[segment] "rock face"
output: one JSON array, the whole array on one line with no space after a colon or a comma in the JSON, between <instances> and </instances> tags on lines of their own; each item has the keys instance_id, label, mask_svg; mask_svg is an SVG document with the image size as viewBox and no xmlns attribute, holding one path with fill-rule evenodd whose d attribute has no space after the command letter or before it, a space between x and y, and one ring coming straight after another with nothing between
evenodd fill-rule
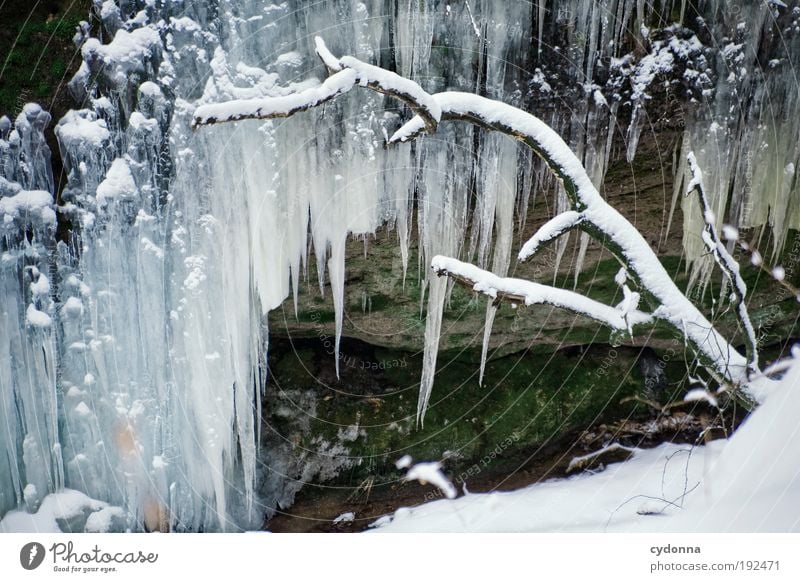
<instances>
[{"instance_id":1,"label":"rock face","mask_svg":"<svg viewBox=\"0 0 800 582\"><path fill-rule=\"evenodd\" d=\"M735 320L719 303L719 284L696 259L697 211L683 197L683 159L691 147L709 173L717 219L737 225L797 282L797 156L798 102L788 64L797 61L800 10L761 2L733 14L719 1L705 2L701 14L681 1L646 3L635 0L465 3L388 1L267 4L248 0L160 3L95 1L93 26L79 24L80 64L68 88L79 103L50 130L44 109L1 102L19 116L0 119L0 185L2 232L0 362L0 413L9 430L0 435L7 456L0 463L0 513L68 486L125 509L128 528L196 530L254 527L277 506L285 507L304 483L392 478L394 458L407 451L422 461L448 456L454 464L526 450L601 418L646 413L621 400L652 387L665 399L682 390L686 368L681 343L661 328L644 338L613 338L592 323L557 310L500 308L493 323L484 384L477 381L487 303L461 288L449 289L435 387L425 428L416 428L414 415L431 282L428 264L433 254L450 254L508 274L569 287L613 305L619 301L616 261L586 237L573 235L528 265L509 260L538 226L565 207L564 192L542 165L514 143L471 127L444 123L436 136L388 150L383 142L409 113L375 95L355 94L285 122L247 123L194 130L189 124L196 105L230 99L283 95L314 84L307 79L323 74L308 40L323 29L332 48L414 77L431 92L452 89L475 91L533 111L564 136L606 198L643 232L670 272L713 316L723 333L736 337ZM776 355L794 333L795 302L751 266L745 268L753 317L764 346L774 345ZM762 128L784 124L789 142L773 143ZM62 29L46 22L27 38L55 30L61 52L67 43ZM60 158L50 172L56 135ZM772 91L781 107L763 105Z\"/></svg>"}]
</instances>

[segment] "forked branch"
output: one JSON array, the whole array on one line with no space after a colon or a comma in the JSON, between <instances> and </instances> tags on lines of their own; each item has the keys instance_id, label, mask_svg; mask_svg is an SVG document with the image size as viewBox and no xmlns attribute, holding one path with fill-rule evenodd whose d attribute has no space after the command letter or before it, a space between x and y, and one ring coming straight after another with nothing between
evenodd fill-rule
<instances>
[{"instance_id":1,"label":"forked branch","mask_svg":"<svg viewBox=\"0 0 800 582\"><path fill-rule=\"evenodd\" d=\"M580 161L556 132L537 117L512 106L470 93L452 92L429 94L417 84L394 73L349 57L335 58L318 37L315 49L331 75L320 87L289 96L202 106L197 108L193 122L197 125L251 118L258 119L287 116L318 105L343 94L356 84L396 98L408 104L416 114L390 138L389 143L401 142L435 131L440 121L451 120L466 121L484 128L503 133L523 142L541 157L563 184L573 209L548 222L520 253L523 260L535 254L543 245L572 228L579 228L595 237L618 258L653 309L646 317L662 319L683 335L702 363L721 381L734 387L746 385L749 362L714 327L677 287L644 238L632 224L601 197ZM539 298L531 303L548 303L589 316L603 314L598 320L615 329L619 328L621 310L594 302L591 309L585 309L588 298L582 297L580 302L563 290L528 282L536 287L505 289L501 285L494 290L507 298ZM471 279L461 267L453 269L455 263L432 265L440 274L473 281L473 287L482 280Z\"/></svg>"}]
</instances>

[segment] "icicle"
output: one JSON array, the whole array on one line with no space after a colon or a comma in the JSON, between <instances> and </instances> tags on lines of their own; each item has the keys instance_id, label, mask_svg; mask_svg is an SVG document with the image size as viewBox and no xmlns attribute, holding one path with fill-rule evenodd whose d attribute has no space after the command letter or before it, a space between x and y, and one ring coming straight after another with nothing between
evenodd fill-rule
<instances>
[{"instance_id":1,"label":"icicle","mask_svg":"<svg viewBox=\"0 0 800 582\"><path fill-rule=\"evenodd\" d=\"M579 249L575 264L574 271L573 289L576 289L578 284L579 278L582 271L585 258L591 238L586 232L581 232L579 240Z\"/></svg>"},{"instance_id":2,"label":"icicle","mask_svg":"<svg viewBox=\"0 0 800 582\"><path fill-rule=\"evenodd\" d=\"M642 115L640 106L637 103L634 108L631 118L630 124L628 128L626 136L627 140L626 153L626 162L631 163L635 156L641 132L641 115Z\"/></svg>"},{"instance_id":3,"label":"icicle","mask_svg":"<svg viewBox=\"0 0 800 582\"><path fill-rule=\"evenodd\" d=\"M335 313L335 351L334 355L337 378L339 378L340 359L339 354L344 308L344 281L345 263L344 259L345 243L345 239L341 238L332 242L331 255L328 261L328 270L330 277Z\"/></svg>"},{"instance_id":4,"label":"icicle","mask_svg":"<svg viewBox=\"0 0 800 582\"><path fill-rule=\"evenodd\" d=\"M19 505L36 507L43 497L63 484L63 466L59 432L57 370L58 314L54 300L54 279L50 264L54 261L56 218L50 168L50 153L45 142L44 131L51 117L38 106L28 104L18 117L13 130L8 118L0 118L0 250L3 256L0 271L0 424L0 447L4 452L0 461L0 514Z\"/></svg>"},{"instance_id":5,"label":"icicle","mask_svg":"<svg viewBox=\"0 0 800 582\"><path fill-rule=\"evenodd\" d=\"M568 245L570 238L569 232L560 237L555 243L556 247L556 255L553 267L553 284L556 284L561 262ZM555 209L555 216L569 209L569 205L565 191L562 185L559 183L557 188Z\"/></svg>"},{"instance_id":6,"label":"icicle","mask_svg":"<svg viewBox=\"0 0 800 582\"><path fill-rule=\"evenodd\" d=\"M534 184L538 179L534 166L532 153L525 148L521 148L519 167L521 168L520 177L517 178L521 186L520 194L517 201L517 230L522 233L526 224L528 208L534 206L536 202Z\"/></svg>"},{"instance_id":7,"label":"icicle","mask_svg":"<svg viewBox=\"0 0 800 582\"><path fill-rule=\"evenodd\" d=\"M684 180L687 170L687 159L683 152L688 151L688 135L685 131L683 137L680 143L676 144L676 148L673 154L674 166L673 187L673 191L668 219L663 240L664 244L668 240L675 211L678 202L681 198L681 194L683 190Z\"/></svg>"},{"instance_id":8,"label":"icicle","mask_svg":"<svg viewBox=\"0 0 800 582\"><path fill-rule=\"evenodd\" d=\"M538 54L541 55L542 51L542 47L544 32L544 26L546 14L546 0L538 0Z\"/></svg>"},{"instance_id":9,"label":"icicle","mask_svg":"<svg viewBox=\"0 0 800 582\"><path fill-rule=\"evenodd\" d=\"M414 169L406 162L406 166L386 175L386 186L389 194L394 196L395 218L400 249L403 276L402 277L402 288L405 289L405 285L408 267L409 249L409 244L411 232L411 214L410 210L414 187ZM411 144L400 144L395 147L400 160L409 160L411 155Z\"/></svg>"},{"instance_id":10,"label":"icicle","mask_svg":"<svg viewBox=\"0 0 800 582\"><path fill-rule=\"evenodd\" d=\"M497 309L490 298L487 303L484 328L479 375L479 385L483 386L483 380L488 353L492 328Z\"/></svg>"},{"instance_id":11,"label":"icicle","mask_svg":"<svg viewBox=\"0 0 800 582\"><path fill-rule=\"evenodd\" d=\"M517 160L517 146L509 140L505 140L500 136L493 135L486 138L493 150L497 161L497 167L483 182L482 195L493 200L497 235L494 245L492 272L498 276L505 277L508 271L512 249L514 225L513 216L518 189L516 164ZM479 376L479 384L482 386L491 334L497 307L489 302L486 310Z\"/></svg>"},{"instance_id":12,"label":"icicle","mask_svg":"<svg viewBox=\"0 0 800 582\"><path fill-rule=\"evenodd\" d=\"M742 227L770 226L773 237L772 253L781 252L788 230L800 228L800 182L797 178L800 152L796 146L800 128L800 98L788 63L795 62L800 54L800 38L795 33L787 43L777 31L773 10L771 3L745 3L734 19L725 18L708 21L711 43L726 48L714 58L714 100L687 120L688 147L696 153L698 162L706 174L706 187L710 205L720 219ZM684 247L688 261L698 265L693 271L695 280L704 281L711 261L701 259L706 252L697 234L702 228L702 218L697 213L697 206L684 206ZM776 51L783 55L782 59L770 60ZM737 26L734 36L730 26ZM730 208L725 206L730 197Z\"/></svg>"},{"instance_id":13,"label":"icicle","mask_svg":"<svg viewBox=\"0 0 800 582\"><path fill-rule=\"evenodd\" d=\"M555 243L556 247L556 254L553 267L553 284L556 285L561 262L568 245L570 237L570 232L563 234Z\"/></svg>"},{"instance_id":14,"label":"icicle","mask_svg":"<svg viewBox=\"0 0 800 582\"><path fill-rule=\"evenodd\" d=\"M425 341L423 357L423 363L417 411L417 423L421 428L424 424L424 418L428 405L433 386L439 346L442 318L448 279L443 277L434 277L429 284L429 295L425 334Z\"/></svg>"}]
</instances>

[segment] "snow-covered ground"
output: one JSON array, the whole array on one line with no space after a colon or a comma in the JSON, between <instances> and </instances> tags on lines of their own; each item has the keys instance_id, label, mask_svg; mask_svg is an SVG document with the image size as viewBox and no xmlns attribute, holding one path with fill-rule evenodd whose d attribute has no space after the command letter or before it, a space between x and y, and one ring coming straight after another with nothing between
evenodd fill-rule
<instances>
[{"instance_id":1,"label":"snow-covered ground","mask_svg":"<svg viewBox=\"0 0 800 582\"><path fill-rule=\"evenodd\" d=\"M47 495L34 513L23 510L9 511L0 521L0 533L20 533L24 532L37 533L79 532L100 533L125 530L126 514L121 508L112 506L104 502L95 500L76 490L65 489L60 492Z\"/></svg>"},{"instance_id":2,"label":"snow-covered ground","mask_svg":"<svg viewBox=\"0 0 800 582\"><path fill-rule=\"evenodd\" d=\"M763 405L758 408L728 441L714 441L708 446L664 444L654 449L637 451L628 462L611 465L603 472L549 481L515 491L465 495L457 499L430 502L414 508L402 508L374 523L375 531L384 532L770 532L800 531L800 412L800 365L795 364Z\"/></svg>"}]
</instances>

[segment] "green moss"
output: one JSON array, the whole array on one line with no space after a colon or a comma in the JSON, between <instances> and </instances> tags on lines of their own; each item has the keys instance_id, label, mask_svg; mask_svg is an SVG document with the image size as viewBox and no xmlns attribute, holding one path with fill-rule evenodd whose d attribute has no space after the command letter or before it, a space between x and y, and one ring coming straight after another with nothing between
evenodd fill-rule
<instances>
[{"instance_id":1,"label":"green moss","mask_svg":"<svg viewBox=\"0 0 800 582\"><path fill-rule=\"evenodd\" d=\"M313 309L301 310L298 311L297 317L300 322L315 324L320 324L333 323L335 320L335 311L329 309L323 309L311 308ZM327 303L323 301L319 303Z\"/></svg>"},{"instance_id":2,"label":"green moss","mask_svg":"<svg viewBox=\"0 0 800 582\"><path fill-rule=\"evenodd\" d=\"M66 71L66 65L62 58L55 58L50 65L50 74L56 77L62 77Z\"/></svg>"},{"instance_id":3,"label":"green moss","mask_svg":"<svg viewBox=\"0 0 800 582\"><path fill-rule=\"evenodd\" d=\"M603 362L608 356L608 350L596 349L540 355L529 353L500 358L487 364L484 385L478 386L478 349L467 350L458 357L442 354L424 427L416 427L417 392L421 369L421 356L387 349L379 349L353 357L360 363L371 361L375 369L366 374L361 367L342 366L340 383L330 384L333 358L318 351L288 352L277 357L280 361L273 366L274 383L283 389L298 388L315 395L315 415L302 437L303 446L315 449L314 438L339 443L341 428L358 423L363 434L353 441L342 443L362 463L339 480L356 483L368 475L378 476L393 473L393 460L406 453L418 459L440 459L447 455L453 455L452 468L473 464L501 445L501 456L510 456L604 419L613 420L636 413L636 405L620 402L639 390L642 383L635 366L636 351L620 349L614 352L613 366ZM284 419L270 419L285 431L292 431ZM372 385L365 393L355 386Z\"/></svg>"},{"instance_id":4,"label":"green moss","mask_svg":"<svg viewBox=\"0 0 800 582\"><path fill-rule=\"evenodd\" d=\"M372 311L380 311L385 310L391 308L394 304L391 298L385 295L381 294L373 294L369 296L370 302L370 307Z\"/></svg>"},{"instance_id":5,"label":"green moss","mask_svg":"<svg viewBox=\"0 0 800 582\"><path fill-rule=\"evenodd\" d=\"M52 88L50 84L45 81L41 81L36 85L35 94L38 99L43 99L49 96L52 92Z\"/></svg>"},{"instance_id":6,"label":"green moss","mask_svg":"<svg viewBox=\"0 0 800 582\"><path fill-rule=\"evenodd\" d=\"M0 43L6 48L0 58L3 73L0 82L0 114L16 115L27 101L34 99L53 101L57 93L63 89L63 82L77 67L79 63L72 39L80 21L87 19L91 2L87 0L61 2L57 14L48 13L53 9L51 2L46 7L43 2L31 7L5 7L0 14L4 22L4 31L0 32Z\"/></svg>"}]
</instances>

